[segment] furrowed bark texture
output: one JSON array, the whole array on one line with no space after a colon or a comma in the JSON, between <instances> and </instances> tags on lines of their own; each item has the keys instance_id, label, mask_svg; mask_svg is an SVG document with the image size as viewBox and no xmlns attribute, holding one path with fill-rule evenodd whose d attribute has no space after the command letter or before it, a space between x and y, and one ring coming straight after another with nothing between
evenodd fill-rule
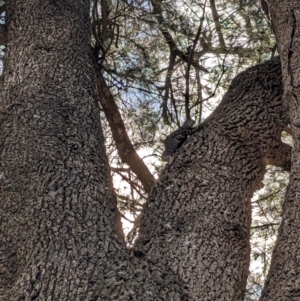
<instances>
[{"instance_id":1,"label":"furrowed bark texture","mask_svg":"<svg viewBox=\"0 0 300 301\"><path fill-rule=\"evenodd\" d=\"M260 300L264 301L277 300L275 301L300 300L300 238L299 234L300 224L300 132L300 38L300 2L297 0L288 0L284 1L274 0L268 0L271 16L271 20L275 33L279 52L282 64L283 88L283 103L288 109L294 145L293 146L292 165L289 185L287 191L283 211L282 220L276 244L274 249L269 272L262 295Z\"/></svg>"},{"instance_id":2,"label":"furrowed bark texture","mask_svg":"<svg viewBox=\"0 0 300 301\"><path fill-rule=\"evenodd\" d=\"M97 260L105 255L106 230L112 237L117 235L112 231L116 215L114 199L110 197L107 175L107 163L104 155L104 148L99 119L99 112L96 102L96 92L89 48L89 4L81 1L31 1L30 5L23 1L6 1L7 14L8 38L5 77L7 85L1 109L1 140L3 145L1 171L2 175L0 207L1 213L1 277L0 300L32 300L36 298L40 300L64 300L93 295L95 290L93 283L101 269L94 268Z\"/></svg>"},{"instance_id":3,"label":"furrowed bark texture","mask_svg":"<svg viewBox=\"0 0 300 301\"><path fill-rule=\"evenodd\" d=\"M251 209L250 200L255 190L261 186L266 163L275 163L289 171L291 148L280 141L281 131L288 122L281 104L281 73L279 60L275 59L259 66L249 68L235 78L214 116L176 152L173 164L167 167L162 179L155 186L145 207L141 221L140 235L136 242L135 249L140 250L150 258L164 262L166 267L170 267L182 280L187 285L189 300L213 301L220 300L244 300L244 296L249 264L249 229L251 222Z\"/></svg>"},{"instance_id":4,"label":"furrowed bark texture","mask_svg":"<svg viewBox=\"0 0 300 301\"><path fill-rule=\"evenodd\" d=\"M89 1L71 0L58 1L50 0L38 1L6 0L7 14L8 40L4 79L7 84L0 112L1 116L0 133L1 148L0 235L0 301L31 300L138 300L172 300L185 301L185 291L174 272L167 272L167 268L127 250L119 232L116 201L110 190L108 170L99 118L95 78L89 44Z\"/></svg>"}]
</instances>

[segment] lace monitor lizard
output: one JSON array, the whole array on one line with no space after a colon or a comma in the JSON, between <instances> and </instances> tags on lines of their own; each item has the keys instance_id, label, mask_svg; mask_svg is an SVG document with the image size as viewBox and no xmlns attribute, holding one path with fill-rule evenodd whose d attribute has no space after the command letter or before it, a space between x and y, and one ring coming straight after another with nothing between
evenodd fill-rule
<instances>
[{"instance_id":1,"label":"lace monitor lizard","mask_svg":"<svg viewBox=\"0 0 300 301\"><path fill-rule=\"evenodd\" d=\"M179 149L188 137L189 136L194 133L199 129L192 126L195 124L195 121L191 119L187 120L186 120L184 124L176 130L167 136L164 142L165 148L165 149L162 154L162 160L165 161L169 162L169 164L171 164L170 160L172 160L173 156L177 149Z\"/></svg>"}]
</instances>

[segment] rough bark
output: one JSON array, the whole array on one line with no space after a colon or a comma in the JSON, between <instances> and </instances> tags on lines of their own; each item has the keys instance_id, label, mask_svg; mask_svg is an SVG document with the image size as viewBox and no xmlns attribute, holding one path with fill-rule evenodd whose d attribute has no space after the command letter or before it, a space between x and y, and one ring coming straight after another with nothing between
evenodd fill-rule
<instances>
[{"instance_id":1,"label":"rough bark","mask_svg":"<svg viewBox=\"0 0 300 301\"><path fill-rule=\"evenodd\" d=\"M220 105L217 112L197 134L191 136L175 155L172 165L168 167L161 181L154 187L144 210L141 222L140 235L134 247L149 257L159 260L174 271L187 286L190 300L244 300L244 296L249 264L249 229L251 222L251 209L250 200L255 190L262 185L261 181L265 172L265 164L271 161L288 170L290 166L291 148L280 141L281 131L288 122L281 104L281 76L279 59L267 63L247 70L236 77Z\"/></svg>"},{"instance_id":2,"label":"rough bark","mask_svg":"<svg viewBox=\"0 0 300 301\"><path fill-rule=\"evenodd\" d=\"M260 301L275 300L299 300L300 296L300 238L299 234L300 224L300 217L299 213L300 207L300 137L300 88L299 84L300 76L300 2L296 0L278 1L280 0L268 0L272 25L275 31L278 48L282 63L283 89L284 87L283 100L284 104L288 109L292 134L294 143L293 147L292 166L289 185L287 190L285 202L283 208L282 220L276 244L274 249L270 269Z\"/></svg>"},{"instance_id":3,"label":"rough bark","mask_svg":"<svg viewBox=\"0 0 300 301\"><path fill-rule=\"evenodd\" d=\"M0 232L0 301L31 300L143 300L147 301L160 300L174 301L201 300L242 300L247 275L249 256L250 197L255 189L261 185L265 163L271 160L284 168L289 169L290 151L280 141L280 132L287 123L281 104L281 81L279 61L275 60L257 67L250 68L235 79L216 116L202 129L190 138L176 154L173 164L153 190L144 212L140 236L133 250L127 250L118 229L118 215L115 198L111 191L97 104L96 81L89 45L89 2L80 0L40 1L6 0L8 36L4 77L7 84L0 110L1 118L0 144L1 149Z\"/></svg>"},{"instance_id":4,"label":"rough bark","mask_svg":"<svg viewBox=\"0 0 300 301\"><path fill-rule=\"evenodd\" d=\"M107 175L107 165L99 120L99 111L96 101L96 92L89 48L89 4L78 1L31 1L30 5L18 0L7 1L7 16L8 38L6 64L4 75L7 84L1 108L1 141L3 146L1 168L1 264L1 277L0 300L27 300L40 299L67 300L67 296L83 297L94 291L93 279L102 269L95 270L95 262L106 252L98 246L106 243L105 230L120 241L114 229L116 214L115 200L111 196Z\"/></svg>"}]
</instances>

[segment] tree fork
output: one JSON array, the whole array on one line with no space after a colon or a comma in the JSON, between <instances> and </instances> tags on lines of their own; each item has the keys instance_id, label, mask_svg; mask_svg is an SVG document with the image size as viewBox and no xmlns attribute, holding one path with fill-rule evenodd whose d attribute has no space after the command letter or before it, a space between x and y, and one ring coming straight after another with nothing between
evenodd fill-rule
<instances>
[{"instance_id":1,"label":"tree fork","mask_svg":"<svg viewBox=\"0 0 300 301\"><path fill-rule=\"evenodd\" d=\"M3 146L1 155L0 230L0 301L17 300L142 300L151 301L156 299L185 301L186 291L176 275L164 267L145 258L139 258L126 249L124 241L118 232L116 224L118 217L116 200L110 188L108 167L100 124L95 72L89 45L90 35L89 2L78 0L25 2L21 0L6 1L8 37L4 76L7 83L1 110L1 139Z\"/></svg>"}]
</instances>

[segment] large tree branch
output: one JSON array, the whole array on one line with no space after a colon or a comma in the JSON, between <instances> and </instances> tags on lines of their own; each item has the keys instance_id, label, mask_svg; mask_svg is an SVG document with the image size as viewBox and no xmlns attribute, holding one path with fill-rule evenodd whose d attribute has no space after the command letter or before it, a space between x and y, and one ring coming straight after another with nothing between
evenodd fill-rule
<instances>
[{"instance_id":1,"label":"large tree branch","mask_svg":"<svg viewBox=\"0 0 300 301\"><path fill-rule=\"evenodd\" d=\"M135 173L142 184L146 192L148 193L155 182L155 178L149 170L143 161L136 152L129 138L124 124L121 115L113 97L105 81L101 72L100 68L96 67L97 77L97 84L98 90L101 95L100 97L100 102L103 109L111 130L113 137L115 141L118 153L123 163L126 163L132 170Z\"/></svg>"},{"instance_id":2,"label":"large tree branch","mask_svg":"<svg viewBox=\"0 0 300 301\"><path fill-rule=\"evenodd\" d=\"M283 208L282 219L267 278L260 300L263 301L276 300L280 301L287 300L299 300L300 295L299 288L300 278L299 259L300 242L299 238L300 218L299 210L300 206L300 195L299 191L300 183L300 102L300 87L299 83L300 73L300 1L294 0L288 0L284 1L276 0L270 0L266 1L261 1L263 9L268 16L270 13L271 25L274 30L278 47L278 51L282 61L283 95L283 103L288 109L291 130L293 138L293 147L291 175L285 198Z\"/></svg>"},{"instance_id":3,"label":"large tree branch","mask_svg":"<svg viewBox=\"0 0 300 301\"><path fill-rule=\"evenodd\" d=\"M255 190L261 187L266 164L271 162L288 170L291 157L291 148L280 141L280 133L289 122L281 102L282 88L280 63L278 58L248 69L235 78L215 113L191 136L175 154L173 163L166 169L164 174L152 190L141 217L141 225L135 248L145 253L148 258L155 258L178 274L184 281L189 292L189 300L198 300L196 296L206 296L206 300L243 300L249 268L249 258L250 254L249 241L251 218L251 198ZM217 283L218 289L212 289Z\"/></svg>"}]
</instances>

